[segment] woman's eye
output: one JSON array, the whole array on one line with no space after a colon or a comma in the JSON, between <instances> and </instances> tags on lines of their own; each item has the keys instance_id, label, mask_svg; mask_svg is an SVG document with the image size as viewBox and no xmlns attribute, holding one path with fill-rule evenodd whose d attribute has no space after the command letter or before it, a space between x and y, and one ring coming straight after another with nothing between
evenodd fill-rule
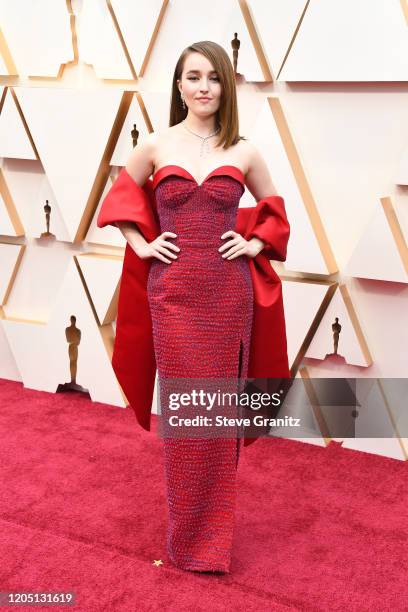
<instances>
[{"instance_id":1,"label":"woman's eye","mask_svg":"<svg viewBox=\"0 0 408 612\"><path fill-rule=\"evenodd\" d=\"M188 80L195 80L198 78L196 77L188 77ZM219 81L219 78L217 77L213 77L211 78L217 81Z\"/></svg>"}]
</instances>

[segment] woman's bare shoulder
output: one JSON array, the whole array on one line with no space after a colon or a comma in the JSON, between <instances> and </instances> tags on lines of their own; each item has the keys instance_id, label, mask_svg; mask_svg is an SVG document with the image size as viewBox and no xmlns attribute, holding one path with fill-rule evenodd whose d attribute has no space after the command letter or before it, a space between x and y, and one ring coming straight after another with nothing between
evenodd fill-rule
<instances>
[{"instance_id":1,"label":"woman's bare shoulder","mask_svg":"<svg viewBox=\"0 0 408 612\"><path fill-rule=\"evenodd\" d=\"M252 143L245 136L245 139L240 139L234 146L233 144L233 149L237 157L237 160L244 169L245 167L245 172L248 172L251 166L253 156L254 152L254 147Z\"/></svg>"},{"instance_id":2,"label":"woman's bare shoulder","mask_svg":"<svg viewBox=\"0 0 408 612\"><path fill-rule=\"evenodd\" d=\"M175 136L179 132L179 128L178 124L173 126L165 127L159 130L157 130L149 134L150 140L158 146L164 143Z\"/></svg>"},{"instance_id":3,"label":"woman's bare shoulder","mask_svg":"<svg viewBox=\"0 0 408 612\"><path fill-rule=\"evenodd\" d=\"M142 142L139 146L144 149L144 151L154 157L154 153L158 150L165 144L174 132L175 126L170 126L172 127L164 128L151 132L145 136Z\"/></svg>"},{"instance_id":4,"label":"woman's bare shoulder","mask_svg":"<svg viewBox=\"0 0 408 612\"><path fill-rule=\"evenodd\" d=\"M146 135L141 142L134 147L126 163L126 169L129 175L139 184L144 184L148 177L154 173L157 161L170 139L170 135L174 134L175 125L158 131L152 132Z\"/></svg>"},{"instance_id":5,"label":"woman's bare shoulder","mask_svg":"<svg viewBox=\"0 0 408 612\"><path fill-rule=\"evenodd\" d=\"M142 141L135 146L129 156L125 167L128 173L139 185L143 185L150 175L152 174L153 170L157 144L157 133L149 133L144 137Z\"/></svg>"}]
</instances>

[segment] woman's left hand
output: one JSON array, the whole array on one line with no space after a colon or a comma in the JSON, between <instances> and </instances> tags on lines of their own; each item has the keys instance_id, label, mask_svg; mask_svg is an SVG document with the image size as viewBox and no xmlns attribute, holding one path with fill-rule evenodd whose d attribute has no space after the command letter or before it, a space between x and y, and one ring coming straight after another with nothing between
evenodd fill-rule
<instances>
[{"instance_id":1,"label":"woman's left hand","mask_svg":"<svg viewBox=\"0 0 408 612\"><path fill-rule=\"evenodd\" d=\"M221 239L231 238L217 250L220 252L226 251L221 256L225 259L231 260L242 255L246 255L251 258L253 258L261 251L264 246L263 241L255 237L254 237L247 241L242 235L232 230L229 230L221 236Z\"/></svg>"}]
</instances>

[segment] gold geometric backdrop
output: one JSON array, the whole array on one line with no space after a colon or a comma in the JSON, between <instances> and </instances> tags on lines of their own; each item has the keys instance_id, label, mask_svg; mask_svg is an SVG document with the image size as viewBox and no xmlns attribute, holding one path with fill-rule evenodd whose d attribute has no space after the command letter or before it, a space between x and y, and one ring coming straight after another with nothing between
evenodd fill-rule
<instances>
[{"instance_id":1,"label":"gold geometric backdrop","mask_svg":"<svg viewBox=\"0 0 408 612\"><path fill-rule=\"evenodd\" d=\"M111 366L119 286L125 246L123 235L114 227L97 228L96 220L101 202L132 151L150 132L168 127L170 87L176 60L183 49L196 40L211 39L224 46L233 61L233 41L239 41L236 69L241 133L250 139L263 154L278 194L283 196L291 229L286 262L270 262L282 279L290 365L293 375L307 382L314 377L408 378L406 311L408 306L408 8L406 0L246 0L201 1L61 0L0 0L0 377L21 382L26 387L53 392L74 386L89 392L92 399L122 407L127 403ZM408 440L400 436L392 416L392 401L384 387L378 389L377 411L396 435L389 439L339 439L343 446L405 460L408 456ZM324 446L331 442L322 425L320 438L304 436L300 441ZM255 206L254 198L246 189L240 206Z\"/></svg>"}]
</instances>

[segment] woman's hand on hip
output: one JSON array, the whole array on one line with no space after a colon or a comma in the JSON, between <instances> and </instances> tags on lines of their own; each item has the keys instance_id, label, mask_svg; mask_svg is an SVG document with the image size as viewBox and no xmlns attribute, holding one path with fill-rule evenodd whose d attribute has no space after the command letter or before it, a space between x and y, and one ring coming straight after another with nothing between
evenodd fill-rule
<instances>
[{"instance_id":1,"label":"woman's hand on hip","mask_svg":"<svg viewBox=\"0 0 408 612\"><path fill-rule=\"evenodd\" d=\"M166 263L172 263L172 260L177 259L177 255L172 252L175 251L179 252L180 248L165 238L176 237L178 236L174 233L169 231L164 231L151 242L139 247L135 253L142 259L146 259L152 257L154 257Z\"/></svg>"},{"instance_id":2,"label":"woman's hand on hip","mask_svg":"<svg viewBox=\"0 0 408 612\"><path fill-rule=\"evenodd\" d=\"M229 230L221 236L221 239L231 238L218 249L222 254L222 258L230 260L242 255L246 255L251 258L254 258L261 251L265 244L258 238L254 237L249 240L244 239L242 235L233 230Z\"/></svg>"}]
</instances>

